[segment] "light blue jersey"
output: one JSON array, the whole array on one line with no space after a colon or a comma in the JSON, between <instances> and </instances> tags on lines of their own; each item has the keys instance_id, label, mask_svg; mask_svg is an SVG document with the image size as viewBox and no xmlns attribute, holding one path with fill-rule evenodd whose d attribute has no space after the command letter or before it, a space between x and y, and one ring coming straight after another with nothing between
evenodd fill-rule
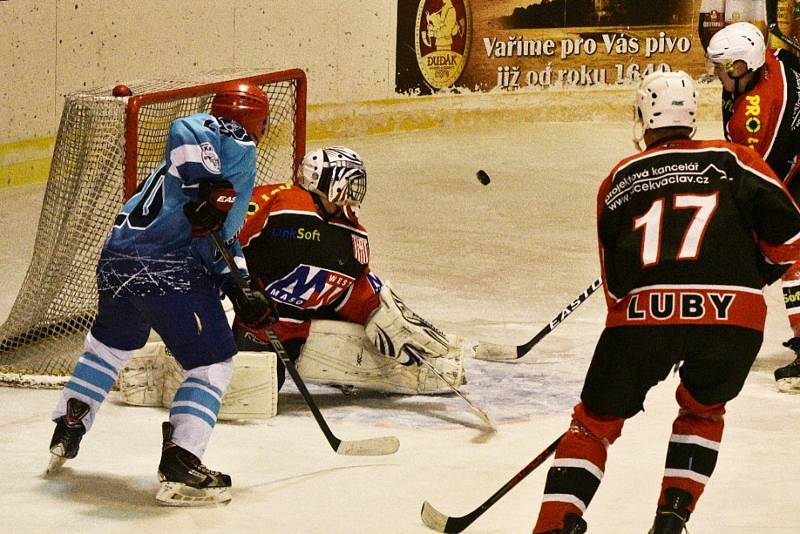
<instances>
[{"instance_id":1,"label":"light blue jersey","mask_svg":"<svg viewBox=\"0 0 800 534\"><path fill-rule=\"evenodd\" d=\"M175 121L171 124L164 161L153 171L123 207L104 246L98 268L98 289L115 295L138 296L174 293L218 283L218 276L229 271L209 237L192 238L191 225L183 213L184 204L197 199L200 182L228 180L236 190L237 198L220 232L243 271L245 265L237 235L246 215L255 179L255 144L239 124L204 113L198 113Z\"/></svg>"}]
</instances>

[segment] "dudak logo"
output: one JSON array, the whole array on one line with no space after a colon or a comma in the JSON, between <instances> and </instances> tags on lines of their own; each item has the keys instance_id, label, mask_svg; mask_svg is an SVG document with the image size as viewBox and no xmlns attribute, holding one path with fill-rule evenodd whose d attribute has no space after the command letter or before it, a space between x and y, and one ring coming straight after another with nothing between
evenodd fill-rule
<instances>
[{"instance_id":1,"label":"dudak logo","mask_svg":"<svg viewBox=\"0 0 800 534\"><path fill-rule=\"evenodd\" d=\"M439 90L452 86L462 73L466 64L471 34L471 25L469 0L420 0L417 12L415 31L415 46L418 65L426 82Z\"/></svg>"}]
</instances>

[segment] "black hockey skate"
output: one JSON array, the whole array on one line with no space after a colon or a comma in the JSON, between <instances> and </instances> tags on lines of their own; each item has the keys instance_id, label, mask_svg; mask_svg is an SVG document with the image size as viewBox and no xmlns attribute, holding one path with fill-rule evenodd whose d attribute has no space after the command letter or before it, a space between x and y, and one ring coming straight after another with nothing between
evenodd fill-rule
<instances>
[{"instance_id":1,"label":"black hockey skate","mask_svg":"<svg viewBox=\"0 0 800 534\"><path fill-rule=\"evenodd\" d=\"M587 528L587 523L579 515L572 513L567 513L564 517L563 527L559 530L551 530L543 534L582 534L586 532Z\"/></svg>"},{"instance_id":2,"label":"black hockey skate","mask_svg":"<svg viewBox=\"0 0 800 534\"><path fill-rule=\"evenodd\" d=\"M172 442L173 426L168 422L163 422L162 427L163 441L162 454L158 470L160 489L155 498L159 504L170 506L202 506L212 504L228 503L231 499L230 488L232 483L229 475L208 469L195 455Z\"/></svg>"},{"instance_id":3,"label":"black hockey skate","mask_svg":"<svg viewBox=\"0 0 800 534\"><path fill-rule=\"evenodd\" d=\"M800 394L800 337L794 337L782 345L793 350L796 355L796 359L791 363L774 371L774 375L779 389L784 392Z\"/></svg>"},{"instance_id":4,"label":"black hockey skate","mask_svg":"<svg viewBox=\"0 0 800 534\"><path fill-rule=\"evenodd\" d=\"M681 534L684 530L690 515L688 508L693 499L692 495L684 490L676 488L667 488L665 491L666 503L658 507L653 525L648 534Z\"/></svg>"},{"instance_id":5,"label":"black hockey skate","mask_svg":"<svg viewBox=\"0 0 800 534\"><path fill-rule=\"evenodd\" d=\"M51 474L55 472L69 459L75 458L78 454L80 442L86 430L82 420L88 413L90 408L88 404L76 398L70 398L67 402L67 413L56 420L56 426L50 444L51 458L45 474Z\"/></svg>"}]
</instances>

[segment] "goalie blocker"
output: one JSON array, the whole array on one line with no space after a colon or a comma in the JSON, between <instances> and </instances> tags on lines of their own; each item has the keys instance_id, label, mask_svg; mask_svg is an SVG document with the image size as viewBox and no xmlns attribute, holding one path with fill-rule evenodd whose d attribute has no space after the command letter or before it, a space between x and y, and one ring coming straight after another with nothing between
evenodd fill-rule
<instances>
[{"instance_id":1,"label":"goalie blocker","mask_svg":"<svg viewBox=\"0 0 800 534\"><path fill-rule=\"evenodd\" d=\"M367 337L363 326L343 321L316 320L312 322L310 333L296 363L297 370L307 382L325 385L346 386L367 390L403 394L437 394L450 392L450 387L426 366L409 365L381 354ZM218 419L223 420L263 418L273 417L277 412L277 384L276 355L271 352L239 352L234 358L234 375L222 402ZM183 370L168 353L163 343L157 341L149 343L135 354L119 375L119 387L123 401L130 405L168 407L183 377ZM452 336L443 355L429 358L429 362L445 379L458 388L464 381L463 350L460 337Z\"/></svg>"}]
</instances>

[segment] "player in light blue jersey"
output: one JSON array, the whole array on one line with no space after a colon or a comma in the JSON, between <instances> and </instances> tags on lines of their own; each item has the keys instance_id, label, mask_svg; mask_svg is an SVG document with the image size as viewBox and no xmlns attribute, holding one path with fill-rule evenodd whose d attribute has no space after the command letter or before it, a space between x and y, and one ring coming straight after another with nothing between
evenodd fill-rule
<instances>
[{"instance_id":1,"label":"player in light blue jersey","mask_svg":"<svg viewBox=\"0 0 800 534\"><path fill-rule=\"evenodd\" d=\"M266 132L269 116L269 99L256 84L232 81L215 94L210 113L200 113L177 119L171 124L164 159L123 206L104 245L97 269L99 301L97 318L86 338L85 348L52 416L57 425L50 445L50 472L77 455L81 437L89 430L102 403L132 353L146 344L151 328L157 332L185 371L184 380L173 399L168 422L163 423L162 455L158 470L161 486L156 500L167 505L193 505L230 501L230 476L206 468L201 461L219 412L220 403L233 373L232 357L238 352L220 300L220 290L229 296L238 315L254 325L264 325L272 319L272 307L261 293L239 288L208 234L218 230L245 276L246 267L237 236L246 214L256 175L256 146Z\"/></svg>"}]
</instances>

